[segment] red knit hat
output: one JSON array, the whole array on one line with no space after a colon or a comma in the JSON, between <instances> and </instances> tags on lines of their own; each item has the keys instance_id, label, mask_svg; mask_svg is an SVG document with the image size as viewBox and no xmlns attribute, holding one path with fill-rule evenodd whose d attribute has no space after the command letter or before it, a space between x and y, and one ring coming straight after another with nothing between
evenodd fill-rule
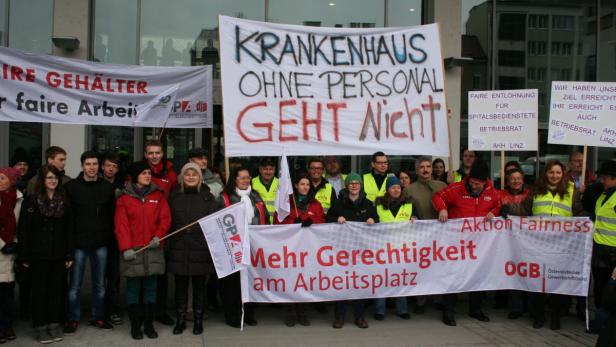
<instances>
[{"instance_id":1,"label":"red knit hat","mask_svg":"<svg viewBox=\"0 0 616 347\"><path fill-rule=\"evenodd\" d=\"M11 167L2 167L4 168L0 168L0 174L3 174L8 177L9 180L11 184L11 186L15 186L20 176L19 171Z\"/></svg>"}]
</instances>

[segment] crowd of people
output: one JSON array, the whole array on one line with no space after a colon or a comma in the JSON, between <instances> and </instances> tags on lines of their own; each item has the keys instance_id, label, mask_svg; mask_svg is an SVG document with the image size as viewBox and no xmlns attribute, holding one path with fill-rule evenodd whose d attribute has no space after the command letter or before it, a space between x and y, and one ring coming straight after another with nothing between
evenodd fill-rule
<instances>
[{"instance_id":1,"label":"crowd of people","mask_svg":"<svg viewBox=\"0 0 616 347\"><path fill-rule=\"evenodd\" d=\"M616 274L616 161L605 161L595 177L591 171L581 175L581 153L572 153L568 164L549 160L532 186L525 185L525 174L518 162L506 163L504 188L492 181L488 165L469 150L463 150L460 170L446 172L444 160L422 157L415 160L414 170L401 170L395 174L390 172L388 156L382 152L373 153L370 170L345 174L336 156L310 158L305 171L293 174L294 197L290 215L279 222L274 203L279 183L276 173L276 158L263 158L259 163L257 176L253 178L249 168L235 164L226 180L209 169L207 152L199 148L190 150L189 160L177 174L158 141L148 141L143 158L122 171L118 156L87 151L80 156L82 170L74 180L65 174L66 151L56 146L47 148L45 164L32 174L26 157L14 156L10 167L0 169L0 344L17 338L13 328L16 281L18 285L19 317L31 320L38 343L53 343L78 332L82 313L80 294L87 262L91 272L92 284L89 323L104 331L123 323L121 306L127 310L132 339L157 338L154 321L173 327L173 334L182 334L192 320L192 334L203 334L207 310L223 309L225 324L238 328L243 324L257 325L256 304L242 304L239 272L218 280L205 238L198 223L163 241L166 235L216 211L237 203L245 204L248 224L300 224L304 227L320 223L362 222L368 224L433 219L444 223L451 218L478 217L490 219L501 216L587 216L595 221L592 267L594 303L596 307L595 329L602 332L599 342L609 346L614 340L614 293ZM576 316L584 320L587 298L517 291L468 292L468 316L483 322L490 320L481 307L487 295L494 296L495 307L508 308L508 319L518 319L528 312L536 329L543 328L549 316L549 328L560 329L560 320L575 300ZM333 329L344 327L346 307L352 306L355 326L367 329L366 308L372 304L374 320L385 320L388 300L393 303L397 317L408 321L412 314L423 314L429 301L442 311L442 323L455 327L456 294L343 301L334 303ZM308 303L285 304L283 324L310 326ZM168 313L168 276L174 279L175 320ZM119 303L121 277L126 280L125 305ZM314 308L322 312L328 310L324 303L315 303Z\"/></svg>"}]
</instances>

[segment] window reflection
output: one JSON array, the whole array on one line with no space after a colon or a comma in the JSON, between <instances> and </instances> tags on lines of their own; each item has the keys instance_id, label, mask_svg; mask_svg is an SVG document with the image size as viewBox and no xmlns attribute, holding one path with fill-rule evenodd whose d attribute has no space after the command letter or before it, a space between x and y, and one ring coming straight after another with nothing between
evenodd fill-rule
<instances>
[{"instance_id":1,"label":"window reflection","mask_svg":"<svg viewBox=\"0 0 616 347\"><path fill-rule=\"evenodd\" d=\"M366 0L315 0L311 1L295 0L269 0L269 21L279 23L328 27L383 27L385 10L384 1Z\"/></svg>"},{"instance_id":2,"label":"window reflection","mask_svg":"<svg viewBox=\"0 0 616 347\"><path fill-rule=\"evenodd\" d=\"M51 54L52 50L52 44L51 39L52 31L53 1L43 0L21 0L19 1L11 1L10 6L10 28L9 47L15 48L38 53L46 53Z\"/></svg>"},{"instance_id":3,"label":"window reflection","mask_svg":"<svg viewBox=\"0 0 616 347\"><path fill-rule=\"evenodd\" d=\"M99 62L123 64L136 64L137 25L136 23L137 15L137 0L98 0L95 6L95 19L94 60Z\"/></svg>"}]
</instances>

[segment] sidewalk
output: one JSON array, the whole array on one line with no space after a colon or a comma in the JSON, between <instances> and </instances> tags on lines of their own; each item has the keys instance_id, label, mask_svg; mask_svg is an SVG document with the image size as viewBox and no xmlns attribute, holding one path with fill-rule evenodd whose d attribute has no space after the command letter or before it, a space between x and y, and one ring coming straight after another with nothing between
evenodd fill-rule
<instances>
[{"instance_id":1,"label":"sidewalk","mask_svg":"<svg viewBox=\"0 0 616 347\"><path fill-rule=\"evenodd\" d=\"M210 318L204 322L205 332L200 336L192 335L192 323L188 321L188 328L181 336L172 335L172 328L157 324L156 328L160 336L154 340L147 339L136 341L130 338L127 316L124 324L115 328L112 332L99 331L83 322L76 335L65 337L64 341L52 344L52 346L72 346L105 347L128 346L248 346L252 347L267 346L317 346L321 347L352 346L474 346L513 346L530 347L549 346L553 347L594 346L597 335L585 334L583 323L572 316L562 318L562 330L554 332L547 327L538 330L531 328L532 321L527 315L517 320L508 320L506 310L486 310L492 321L487 323L478 322L461 313L457 315L457 327L448 327L440 322L440 312L429 307L425 315L413 315L410 321L401 320L390 311L383 322L373 321L371 314L372 310L368 307L367 316L370 327L366 329L359 329L352 322L352 312L348 312L346 325L340 330L331 328L333 307L329 306L329 314L321 314L311 309L308 310L312 326L308 327L297 326L290 328L285 326L282 321L285 310L273 308L267 305L258 308L256 315L260 325L254 327L248 327L242 332L224 325L221 313L210 313ZM29 322L19 322L16 326L18 339L4 345L8 347L34 346L41 345L33 339L34 334L29 327ZM459 303L458 312L465 312L466 303Z\"/></svg>"}]
</instances>

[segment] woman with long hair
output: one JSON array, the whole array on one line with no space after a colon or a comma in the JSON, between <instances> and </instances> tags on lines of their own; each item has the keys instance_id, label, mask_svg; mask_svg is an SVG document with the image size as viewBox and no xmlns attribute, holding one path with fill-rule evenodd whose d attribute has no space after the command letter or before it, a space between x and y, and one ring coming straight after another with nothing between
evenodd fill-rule
<instances>
[{"instance_id":1,"label":"woman with long hair","mask_svg":"<svg viewBox=\"0 0 616 347\"><path fill-rule=\"evenodd\" d=\"M438 158L437 158L433 160L432 165L433 170L432 175L434 180L438 180L447 183L447 173L445 169L445 163L442 159Z\"/></svg>"},{"instance_id":2,"label":"woman with long hair","mask_svg":"<svg viewBox=\"0 0 616 347\"><path fill-rule=\"evenodd\" d=\"M402 194L402 190L400 180L394 176L389 176L386 181L386 194L382 197L376 199L375 204L380 223L387 223L409 221L412 219L412 203ZM403 319L410 319L410 315L408 311L407 297L396 297L395 302L397 315ZM377 298L375 301L375 313L374 318L381 321L385 319L386 302L386 298Z\"/></svg>"},{"instance_id":3,"label":"woman with long hair","mask_svg":"<svg viewBox=\"0 0 616 347\"><path fill-rule=\"evenodd\" d=\"M505 205L510 214L524 216L557 216L564 217L583 216L585 212L581 203L580 193L565 175L565 165L557 160L551 160L546 163L545 168L536 182L532 190L520 204L511 204ZM560 318L562 309L568 301L565 295L534 293L531 296L531 309L534 314L533 328L539 329L543 327L546 321L545 308L546 301L550 304L550 330L560 330Z\"/></svg>"},{"instance_id":4,"label":"woman with long hair","mask_svg":"<svg viewBox=\"0 0 616 347\"><path fill-rule=\"evenodd\" d=\"M321 203L316 200L310 190L311 185L308 173L300 173L295 178L293 182L294 186L294 198L290 203L290 214L281 222L279 222L277 214L274 215L274 224L300 224L304 227L325 222L325 215ZM296 322L303 326L309 326L310 323L307 317L306 310L307 304L299 303L287 305L288 310L284 323L289 327L294 326Z\"/></svg>"},{"instance_id":5,"label":"woman with long hair","mask_svg":"<svg viewBox=\"0 0 616 347\"><path fill-rule=\"evenodd\" d=\"M66 197L61 186L61 174L53 165L45 165L39 170L35 186L35 194L31 195L23 202L20 215L17 234L19 242L18 258L24 267L29 269L32 288L32 322L35 329L37 341L44 344L63 340L63 334L60 324L64 317L62 317L66 280L66 271L72 265L74 249L73 240L73 233L69 219L70 212Z\"/></svg>"},{"instance_id":6,"label":"woman with long hair","mask_svg":"<svg viewBox=\"0 0 616 347\"><path fill-rule=\"evenodd\" d=\"M396 175L400 181L402 190L411 185L413 181L412 176L413 178L411 171L406 169L400 169Z\"/></svg>"},{"instance_id":7,"label":"woman with long hair","mask_svg":"<svg viewBox=\"0 0 616 347\"><path fill-rule=\"evenodd\" d=\"M222 209L237 203L243 203L246 207L246 217L248 224L254 225L269 224L269 215L263 201L257 192L251 189L251 177L248 169L242 166L238 166L232 170L227 182L224 190L217 200L217 208ZM242 304L241 297L240 274L237 272L219 280L220 291L224 312L226 324L236 328L241 328ZM254 314L254 308L253 304L246 304L244 307L244 322L248 325L252 326L257 324Z\"/></svg>"},{"instance_id":8,"label":"woman with long hair","mask_svg":"<svg viewBox=\"0 0 616 347\"><path fill-rule=\"evenodd\" d=\"M115 218L115 232L121 254L120 265L121 275L127 278L126 285L126 298L131 328L131 335L133 339L143 339L143 333L149 338L159 337L153 325L157 295L157 275L165 274L165 264L164 253L160 239L166 235L171 223L171 216L165 193L152 182L152 175L149 165L145 162L141 161L132 164L128 169L132 182L128 183L116 203ZM135 252L143 247L147 247L143 252Z\"/></svg>"},{"instance_id":9,"label":"woman with long hair","mask_svg":"<svg viewBox=\"0 0 616 347\"><path fill-rule=\"evenodd\" d=\"M173 334L181 334L186 328L186 316L188 308L188 294L189 282L192 282L194 319L193 324L193 334L198 335L203 332L205 290L206 276L215 271L206 240L198 223L168 240L167 270L175 276L175 298L177 318ZM199 166L193 163L188 163L182 168L178 181L179 185L171 194L169 198L172 219L171 230L176 230L216 211L216 202L207 185L202 183L202 172Z\"/></svg>"}]
</instances>

